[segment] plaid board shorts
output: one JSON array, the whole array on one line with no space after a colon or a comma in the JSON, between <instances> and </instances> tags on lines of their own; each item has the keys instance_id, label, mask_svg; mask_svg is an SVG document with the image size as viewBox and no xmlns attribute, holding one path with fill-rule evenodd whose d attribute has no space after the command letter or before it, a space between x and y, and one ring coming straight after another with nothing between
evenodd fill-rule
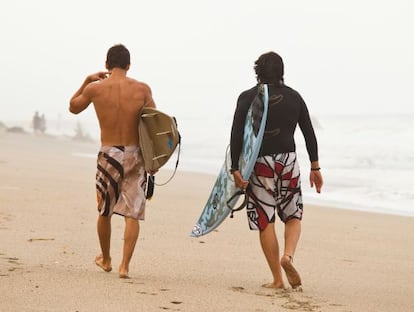
<instances>
[{"instance_id":1,"label":"plaid board shorts","mask_svg":"<svg viewBox=\"0 0 414 312\"><path fill-rule=\"evenodd\" d=\"M276 210L281 221L285 223L293 218L302 219L303 207L301 188L299 164L295 152L289 152L259 157L256 162L253 172L249 180L249 185L247 189L248 200L247 209L247 213L250 230L264 230L269 223L274 223Z\"/></svg>"}]
</instances>

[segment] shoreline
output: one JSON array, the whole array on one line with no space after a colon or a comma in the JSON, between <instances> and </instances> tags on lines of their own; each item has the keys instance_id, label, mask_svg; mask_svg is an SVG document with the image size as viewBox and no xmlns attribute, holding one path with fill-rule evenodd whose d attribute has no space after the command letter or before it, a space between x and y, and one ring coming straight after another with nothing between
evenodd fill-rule
<instances>
[{"instance_id":1,"label":"shoreline","mask_svg":"<svg viewBox=\"0 0 414 312\"><path fill-rule=\"evenodd\" d=\"M318 206L331 209L348 210L359 212L375 213L376 214L389 215L414 218L414 211L398 211L394 209L386 208L369 207L368 205L324 199L324 189L321 194L315 194L313 189L312 189L306 184L302 186L304 201L305 206ZM16 139L20 138L29 137L36 139L57 141L58 142L64 142L76 144L79 148L78 150L73 150L71 153L72 156L96 159L96 155L99 148L99 141L93 140L74 140L72 136L48 134L38 135L31 132L19 133L9 133L0 129L0 140L2 135L15 137ZM217 175L210 172L200 171L186 168L182 169L179 163L177 171L189 174L201 175L212 178L212 186ZM173 171L176 159L174 155L162 170L164 172ZM221 168L217 167L217 174ZM315 198L315 196L319 197L321 198Z\"/></svg>"},{"instance_id":2,"label":"shoreline","mask_svg":"<svg viewBox=\"0 0 414 312\"><path fill-rule=\"evenodd\" d=\"M315 194L314 189L310 189L309 185L302 185L302 189L304 200L304 204L307 206L318 206L331 209L348 210L359 212L363 212L413 218L414 216L414 211L398 211L394 209L386 208L369 207L368 205L324 199L324 189L321 194ZM31 132L19 133L9 133L1 129L0 130L0 140L2 136L10 136L23 139L27 136L35 139L48 140L71 143L79 147L79 150L71 150L71 155L76 157L85 158L96 159L96 155L99 148L99 141L93 140L74 140L73 137L66 135L59 135L49 134L37 135ZM210 172L200 171L186 168L182 169L179 163L177 171L189 174L201 175L212 178L212 186L217 175ZM174 169L176 159L174 154L171 159L162 170L164 172L173 171ZM217 174L221 168L217 167ZM315 198L315 196L322 197L320 198Z\"/></svg>"},{"instance_id":3,"label":"shoreline","mask_svg":"<svg viewBox=\"0 0 414 312\"><path fill-rule=\"evenodd\" d=\"M372 208L362 207L355 204L346 203L342 202L336 202L322 199L310 199L307 195L314 192L314 189L309 190L305 193L302 186L302 192L304 192L304 206L315 206L327 209L333 209L346 210L384 215L388 216L389 215L394 216L414 218L414 212L399 211L392 210L388 210L388 212L386 208L381 209L377 208ZM201 172L194 170L188 170L182 169L181 171L178 165L177 173L179 171L189 174L207 176L213 179L212 187L217 176L211 173ZM323 197L323 188L322 193L316 195ZM168 170L172 172L172 169L162 169L164 170Z\"/></svg>"}]
</instances>

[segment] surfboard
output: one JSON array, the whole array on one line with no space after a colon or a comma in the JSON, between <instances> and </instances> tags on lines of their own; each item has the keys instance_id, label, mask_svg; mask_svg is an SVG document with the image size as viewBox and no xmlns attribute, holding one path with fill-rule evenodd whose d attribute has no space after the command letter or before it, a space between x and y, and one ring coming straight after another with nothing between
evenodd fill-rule
<instances>
[{"instance_id":1,"label":"surfboard","mask_svg":"<svg viewBox=\"0 0 414 312\"><path fill-rule=\"evenodd\" d=\"M175 150L178 144L180 144L181 137L177 128L176 119L157 109L149 107L144 107L140 116L139 129L139 142L143 157L145 170L148 172L155 171L159 169L166 164Z\"/></svg>"},{"instance_id":2,"label":"surfboard","mask_svg":"<svg viewBox=\"0 0 414 312\"><path fill-rule=\"evenodd\" d=\"M203 210L198 220L194 226L190 234L191 237L199 237L207 234L214 230L224 221L238 201L240 195L237 195L240 190L235 186L233 177L229 170L231 164L230 149L227 148L225 160L223 164L210 194ZM248 180L252 172L260 150L267 119L268 105L269 96L268 91L268 86L264 84L259 87L259 93L253 100L247 113L244 129L242 150L239 161L239 166L243 179Z\"/></svg>"}]
</instances>

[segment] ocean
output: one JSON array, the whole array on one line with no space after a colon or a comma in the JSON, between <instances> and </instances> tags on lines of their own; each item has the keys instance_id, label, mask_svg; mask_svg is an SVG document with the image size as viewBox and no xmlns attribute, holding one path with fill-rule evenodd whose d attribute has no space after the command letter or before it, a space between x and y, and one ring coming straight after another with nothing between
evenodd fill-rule
<instances>
[{"instance_id":1,"label":"ocean","mask_svg":"<svg viewBox=\"0 0 414 312\"><path fill-rule=\"evenodd\" d=\"M302 177L302 189L305 203L346 209L359 210L414 217L414 147L412 143L414 138L414 115L407 116L312 116L314 127L318 139L320 163L324 180L324 185L321 194L317 194L310 186L308 181L309 163L304 141L299 127L295 136ZM229 141L232 118L232 114L226 114L222 119L203 116L194 117L177 115L179 129L182 136L182 147L178 170L206 173L214 175L218 173L224 161L227 146ZM98 139L98 127L96 122L85 122L74 118L69 121L50 121L48 132L52 134L73 136L78 122L91 137ZM95 157L96 155L77 150L74 154L78 157ZM165 167L172 169L175 164L174 156Z\"/></svg>"},{"instance_id":2,"label":"ocean","mask_svg":"<svg viewBox=\"0 0 414 312\"><path fill-rule=\"evenodd\" d=\"M305 203L348 209L368 211L409 216L414 216L414 147L412 143L414 138L414 116L321 116L312 118L318 141L320 163L324 180L324 185L321 194L317 194L310 186L308 175L309 171L309 162L302 134L298 127L295 136L296 144L302 175L302 189ZM232 117L228 116L222 123L216 120L211 122L202 119L182 121L183 127L187 125L190 131L183 136L183 148L180 168L184 170L217 174L223 162L230 135Z\"/></svg>"}]
</instances>

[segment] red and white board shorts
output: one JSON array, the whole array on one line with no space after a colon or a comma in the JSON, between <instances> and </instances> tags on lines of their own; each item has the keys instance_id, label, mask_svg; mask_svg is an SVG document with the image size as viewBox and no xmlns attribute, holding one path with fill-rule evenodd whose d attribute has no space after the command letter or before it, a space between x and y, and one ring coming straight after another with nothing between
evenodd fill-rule
<instances>
[{"instance_id":1,"label":"red and white board shorts","mask_svg":"<svg viewBox=\"0 0 414 312\"><path fill-rule=\"evenodd\" d=\"M293 218L302 219L303 209L299 166L295 152L289 152L259 157L256 162L253 172L249 180L249 185L247 189L248 201L247 208L247 212L249 224L251 230L264 230L268 223L274 223L276 210L280 219L285 223Z\"/></svg>"}]
</instances>

